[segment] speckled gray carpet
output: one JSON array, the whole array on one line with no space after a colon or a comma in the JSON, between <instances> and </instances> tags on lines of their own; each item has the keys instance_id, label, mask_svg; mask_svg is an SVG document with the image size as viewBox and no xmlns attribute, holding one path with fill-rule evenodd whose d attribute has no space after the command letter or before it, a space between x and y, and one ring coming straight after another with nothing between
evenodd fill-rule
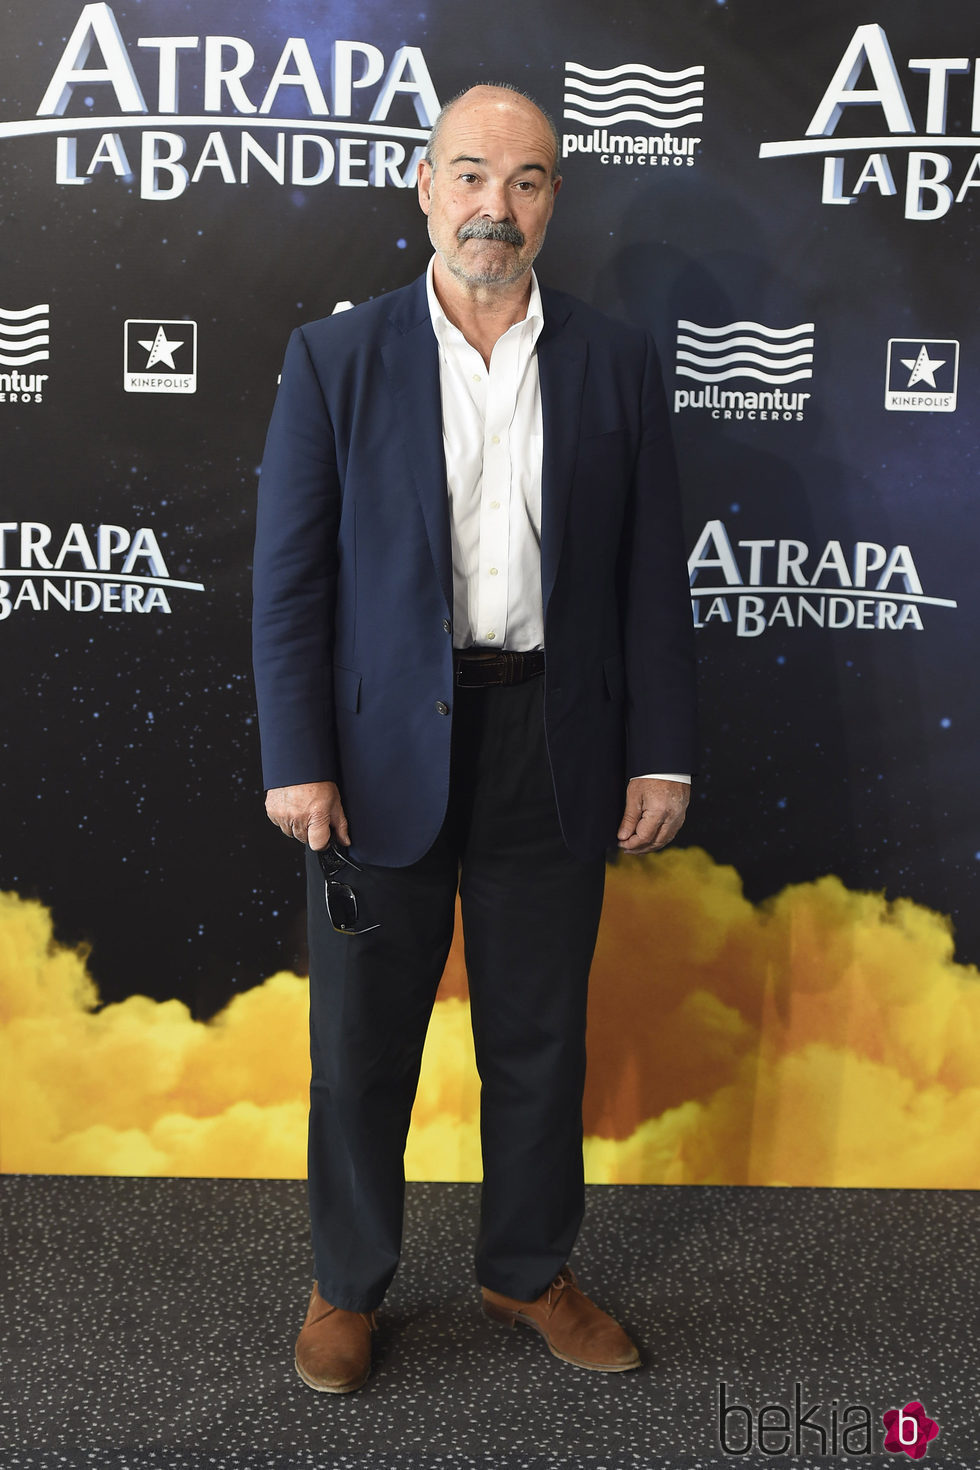
<instances>
[{"instance_id":1,"label":"speckled gray carpet","mask_svg":"<svg viewBox=\"0 0 980 1470\"><path fill-rule=\"evenodd\" d=\"M471 1264L478 1185L410 1184L404 1262L381 1311L373 1376L352 1396L316 1395L301 1384L292 1367L292 1344L309 1295L305 1186L295 1182L11 1177L0 1181L3 1340L0 1463L4 1470L167 1470L409 1470L618 1470L623 1467L787 1466L797 1470L916 1464L973 1470L980 1464L980 1364L977 1346L980 1196L970 1193L593 1186L574 1264L584 1287L619 1317L640 1345L646 1366L630 1375L596 1375L553 1360L536 1333L493 1326L480 1313ZM883 1451L882 1413L918 1398L941 1429L922 1460ZM842 1447L843 1428L858 1424L861 1404L871 1410L872 1454L861 1454L861 1434ZM767 1403L785 1408L765 1418L767 1454L759 1451L759 1412ZM719 1435L719 1384L734 1410ZM805 1415L796 1452L796 1383ZM788 1423L789 1453L779 1453Z\"/></svg>"}]
</instances>

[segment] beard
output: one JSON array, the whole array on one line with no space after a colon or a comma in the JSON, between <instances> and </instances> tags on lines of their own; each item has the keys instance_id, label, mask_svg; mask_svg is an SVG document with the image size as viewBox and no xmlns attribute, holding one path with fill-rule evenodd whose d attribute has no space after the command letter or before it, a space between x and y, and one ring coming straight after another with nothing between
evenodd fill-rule
<instances>
[{"instance_id":1,"label":"beard","mask_svg":"<svg viewBox=\"0 0 980 1470\"><path fill-rule=\"evenodd\" d=\"M526 236L512 221L473 220L466 223L456 232L456 243L461 247L470 240L513 246L513 253L494 252L480 264L469 264L460 249L453 252L440 251L446 267L457 280L472 286L503 286L517 280L527 272L537 251L532 254L525 250Z\"/></svg>"}]
</instances>

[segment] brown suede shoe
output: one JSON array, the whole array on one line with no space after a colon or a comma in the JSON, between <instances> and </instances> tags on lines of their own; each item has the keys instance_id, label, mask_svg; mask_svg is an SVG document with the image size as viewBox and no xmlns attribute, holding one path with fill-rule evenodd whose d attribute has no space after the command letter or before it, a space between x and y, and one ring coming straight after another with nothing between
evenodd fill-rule
<instances>
[{"instance_id":1,"label":"brown suede shoe","mask_svg":"<svg viewBox=\"0 0 980 1470\"><path fill-rule=\"evenodd\" d=\"M580 1290L571 1268L564 1266L544 1294L534 1301L524 1303L482 1287L484 1313L493 1320L511 1326L521 1322L535 1328L545 1339L552 1354L562 1360L584 1368L608 1372L626 1371L641 1366L638 1350L621 1327Z\"/></svg>"},{"instance_id":2,"label":"brown suede shoe","mask_svg":"<svg viewBox=\"0 0 980 1470\"><path fill-rule=\"evenodd\" d=\"M300 1378L310 1387L320 1392L347 1393L359 1389L369 1377L371 1366L371 1334L376 1325L375 1314L350 1311L332 1306L320 1294L314 1281L305 1321L296 1342L295 1365Z\"/></svg>"}]
</instances>

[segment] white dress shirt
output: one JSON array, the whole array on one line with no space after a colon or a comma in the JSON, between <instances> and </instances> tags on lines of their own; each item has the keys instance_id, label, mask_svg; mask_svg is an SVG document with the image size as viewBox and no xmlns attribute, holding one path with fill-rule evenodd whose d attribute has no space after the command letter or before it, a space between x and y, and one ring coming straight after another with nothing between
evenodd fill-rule
<instances>
[{"instance_id":1,"label":"white dress shirt","mask_svg":"<svg viewBox=\"0 0 980 1470\"><path fill-rule=\"evenodd\" d=\"M533 272L527 315L503 334L493 347L489 371L480 353L447 318L435 294L430 261L427 282L430 313L439 348L443 433L449 499L454 591L453 641L456 648L474 646L524 651L544 648L540 559L541 495L543 431L536 343L544 322L540 294Z\"/></svg>"},{"instance_id":2,"label":"white dress shirt","mask_svg":"<svg viewBox=\"0 0 980 1470\"><path fill-rule=\"evenodd\" d=\"M492 349L489 370L480 354L447 317L438 300L433 283L434 255L425 277L430 315L439 350L443 435L449 500L454 592L453 646L526 651L544 648L540 553L543 428L536 344L544 323L540 290L533 270L526 316L503 333ZM660 779L690 781L689 776L667 775Z\"/></svg>"}]
</instances>

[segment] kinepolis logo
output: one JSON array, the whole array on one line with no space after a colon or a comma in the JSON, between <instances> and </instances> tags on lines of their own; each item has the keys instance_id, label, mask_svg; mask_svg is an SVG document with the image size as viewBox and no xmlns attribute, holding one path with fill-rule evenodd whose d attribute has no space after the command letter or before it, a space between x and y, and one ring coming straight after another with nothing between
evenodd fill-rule
<instances>
[{"instance_id":1,"label":"kinepolis logo","mask_svg":"<svg viewBox=\"0 0 980 1470\"><path fill-rule=\"evenodd\" d=\"M171 578L155 532L147 526L131 530L115 524L99 524L91 535L80 523L71 523L63 534L40 522L0 522L0 622L20 610L122 613L172 612L167 593L176 589L203 592L204 584Z\"/></svg>"},{"instance_id":2,"label":"kinepolis logo","mask_svg":"<svg viewBox=\"0 0 980 1470\"><path fill-rule=\"evenodd\" d=\"M851 205L866 191L875 190L882 196L898 196L892 159L900 166L902 153L908 149L904 194L905 218L915 221L944 218L954 203L961 204L980 181L980 70L972 85L954 79L978 66L969 56L917 57L907 60L908 71L928 76L923 133L919 135L886 34L879 24L858 25L802 139L766 143L760 146L760 159L824 154L822 204ZM846 108L878 108L885 130L858 136L834 136ZM951 99L961 124L969 117L969 129L947 130L947 114ZM948 149L975 149L966 167L955 165ZM856 85L866 67L870 72L871 87ZM860 155L845 167L845 155Z\"/></svg>"},{"instance_id":3,"label":"kinepolis logo","mask_svg":"<svg viewBox=\"0 0 980 1470\"><path fill-rule=\"evenodd\" d=\"M703 121L704 66L696 65L675 72L662 71L639 62L629 63L600 71L574 61L565 62L564 120L585 124L591 132L562 134L562 158L574 153L595 155L602 165L693 166L700 137L675 137L677 131ZM632 122L657 131L650 133L609 132L611 128Z\"/></svg>"},{"instance_id":4,"label":"kinepolis logo","mask_svg":"<svg viewBox=\"0 0 980 1470\"><path fill-rule=\"evenodd\" d=\"M141 36L127 45L108 3L85 4L46 86L35 119L0 122L0 139L52 134L56 139L55 178L59 185L85 185L103 167L128 183L138 176L142 199L173 200L201 181L244 185L267 174L277 185L306 188L332 181L342 187L414 187L418 163L440 105L421 49L402 44L389 59L370 42L339 39L315 58L303 37L288 37L273 64L257 65L256 50L246 38L224 35ZM304 111L301 117L289 115L297 100ZM209 129L201 142L188 139L203 129ZM99 61L88 65L94 47ZM323 79L330 77L329 102ZM156 99L153 115L146 95Z\"/></svg>"},{"instance_id":5,"label":"kinepolis logo","mask_svg":"<svg viewBox=\"0 0 980 1470\"><path fill-rule=\"evenodd\" d=\"M29 373L22 370L29 365L50 361L49 308L47 304L39 304L22 309L0 309L0 367L6 370L0 372L0 403L39 403L43 401L43 392L50 374L40 372L34 367Z\"/></svg>"},{"instance_id":6,"label":"kinepolis logo","mask_svg":"<svg viewBox=\"0 0 980 1470\"><path fill-rule=\"evenodd\" d=\"M678 323L675 375L702 384L698 389L674 388L674 413L692 409L710 412L715 420L801 421L811 393L800 390L787 391L789 385L812 378L814 322L807 322L784 328L770 327L748 319L717 326L706 326L681 318ZM718 385L732 379L750 379L765 385L762 390L722 389Z\"/></svg>"},{"instance_id":7,"label":"kinepolis logo","mask_svg":"<svg viewBox=\"0 0 980 1470\"><path fill-rule=\"evenodd\" d=\"M959 354L959 342L952 339L894 339L889 339L887 348L885 406L889 411L952 412L956 410Z\"/></svg>"},{"instance_id":8,"label":"kinepolis logo","mask_svg":"<svg viewBox=\"0 0 980 1470\"><path fill-rule=\"evenodd\" d=\"M738 637L756 637L772 629L798 629L813 627L829 630L898 631L907 628L923 630L922 607L957 608L955 600L926 596L909 546L857 541L847 552L841 540L828 540L818 551L799 539L742 539L733 544L723 521L711 520L706 523L688 560L695 627L702 629L713 623L734 626Z\"/></svg>"},{"instance_id":9,"label":"kinepolis logo","mask_svg":"<svg viewBox=\"0 0 980 1470\"><path fill-rule=\"evenodd\" d=\"M188 320L128 319L124 324L124 388L126 392L153 393L195 393L197 384L197 323Z\"/></svg>"}]
</instances>

